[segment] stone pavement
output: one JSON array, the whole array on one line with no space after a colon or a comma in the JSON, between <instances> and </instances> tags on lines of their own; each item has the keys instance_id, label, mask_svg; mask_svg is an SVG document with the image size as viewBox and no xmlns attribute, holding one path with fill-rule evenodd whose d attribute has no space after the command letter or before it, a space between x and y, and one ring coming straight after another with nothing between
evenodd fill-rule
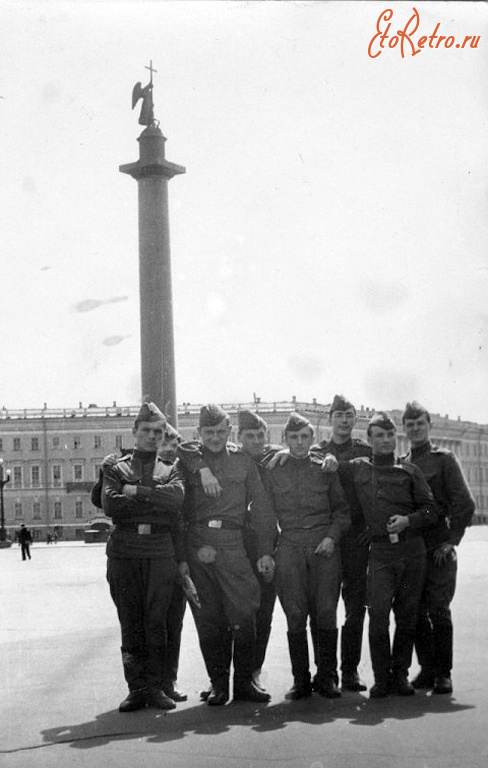
<instances>
[{"instance_id":1,"label":"stone pavement","mask_svg":"<svg viewBox=\"0 0 488 768\"><path fill-rule=\"evenodd\" d=\"M167 714L150 709L123 715L116 710L126 692L120 663L118 622L105 579L105 546L61 543L56 546L34 545L31 561L22 562L18 547L0 551L0 676L1 686L0 739L0 764L1 768L144 768L188 768L398 768L484 768L488 763L488 683L486 671L488 652L488 528L470 528L459 550L460 574L454 606L455 632L454 696L450 697L419 693L414 698L371 701L364 695L348 693L334 702L317 697L296 703L283 700L291 681L284 616L277 606L264 677L273 700L267 706L241 702L214 709L199 702L198 692L207 682L190 611L185 620L179 684L189 695L189 700ZM372 680L366 643L362 673L369 686Z\"/></svg>"}]
</instances>

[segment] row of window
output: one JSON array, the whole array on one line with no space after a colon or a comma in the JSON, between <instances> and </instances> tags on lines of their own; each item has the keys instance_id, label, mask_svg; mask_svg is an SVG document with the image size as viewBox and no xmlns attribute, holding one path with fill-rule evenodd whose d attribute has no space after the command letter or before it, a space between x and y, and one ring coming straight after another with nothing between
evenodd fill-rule
<instances>
[{"instance_id":1,"label":"row of window","mask_svg":"<svg viewBox=\"0 0 488 768\"><path fill-rule=\"evenodd\" d=\"M63 507L62 502L58 500L53 502L52 515L53 519L58 520L63 519ZM14 520L24 520L25 505L20 501L14 503ZM32 504L32 520L42 520L41 503L35 500ZM85 513L83 501L75 501L74 509L75 518L83 518Z\"/></svg>"},{"instance_id":2,"label":"row of window","mask_svg":"<svg viewBox=\"0 0 488 768\"><path fill-rule=\"evenodd\" d=\"M69 440L72 446L68 446L64 437L62 442L61 436L52 436L51 449L59 449L62 447L68 449L71 447L76 450L82 449L82 440L81 436L70 436ZM30 450L36 452L41 450L40 438L36 436L30 438ZM20 437L13 437L12 448L13 452L18 452L22 450L22 441ZM94 435L93 440L93 449L102 449L102 435ZM115 440L114 444L116 450L121 450L123 443L123 435L115 435ZM0 451L4 451L5 438L0 438Z\"/></svg>"},{"instance_id":3,"label":"row of window","mask_svg":"<svg viewBox=\"0 0 488 768\"><path fill-rule=\"evenodd\" d=\"M34 488L41 487L42 483L42 469L41 465L34 465L30 467L30 475L27 479L23 466L15 465L12 469L11 479L13 488L20 488L27 487L30 482L30 487ZM52 487L61 487L63 483L62 472L62 465L54 463L51 467L51 481ZM73 464L72 469L72 478L73 482L84 482L84 464ZM88 481L97 480L99 475L101 464L94 464L92 467L92 477L87 478Z\"/></svg>"}]
</instances>

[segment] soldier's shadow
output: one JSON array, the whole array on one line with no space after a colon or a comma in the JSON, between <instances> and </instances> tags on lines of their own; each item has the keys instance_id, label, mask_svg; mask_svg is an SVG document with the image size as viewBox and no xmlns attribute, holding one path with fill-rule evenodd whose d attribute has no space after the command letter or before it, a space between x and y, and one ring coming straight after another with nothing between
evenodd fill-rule
<instances>
[{"instance_id":1,"label":"soldier's shadow","mask_svg":"<svg viewBox=\"0 0 488 768\"><path fill-rule=\"evenodd\" d=\"M191 735L217 735L227 732L234 726L246 726L257 732L268 732L286 728L288 723L300 722L312 725L322 725L345 719L352 725L365 726L376 726L388 720L405 720L423 717L431 713L454 713L475 707L458 703L451 697L428 696L421 693L409 698L394 697L371 701L362 695L346 694L340 699L331 701L317 696L296 702L281 701L270 705L257 705L247 702L231 703L222 707L211 707L200 703L195 706L184 705L176 710L166 713L151 709L121 715L116 709L101 713L90 721L47 729L41 732L45 744L68 744L75 749L97 748L112 742L145 738L150 743L161 743L178 740Z\"/></svg>"}]
</instances>

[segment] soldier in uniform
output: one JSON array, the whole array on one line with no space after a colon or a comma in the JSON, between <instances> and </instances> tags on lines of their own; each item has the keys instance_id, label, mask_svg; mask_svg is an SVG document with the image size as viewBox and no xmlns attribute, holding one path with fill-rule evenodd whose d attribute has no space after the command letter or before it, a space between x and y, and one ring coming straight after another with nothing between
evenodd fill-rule
<instances>
[{"instance_id":1,"label":"soldier in uniform","mask_svg":"<svg viewBox=\"0 0 488 768\"><path fill-rule=\"evenodd\" d=\"M341 395L335 395L329 411L329 419L332 429L331 439L323 441L312 447L312 451L325 456L333 455L339 463L339 477L351 509L351 526L340 539L340 547L342 567L342 594L345 610L345 622L341 630L341 668L342 688L353 691L364 691L366 687L359 678L358 669L361 657L363 629L366 608L367 584L367 570L369 551L369 537L363 513L352 490L347 483L347 476L344 472L345 463L354 458L363 457L371 457L371 446L357 438L352 438L352 432L356 423L356 410L353 404Z\"/></svg>"},{"instance_id":2,"label":"soldier in uniform","mask_svg":"<svg viewBox=\"0 0 488 768\"><path fill-rule=\"evenodd\" d=\"M201 408L199 422L199 443L179 445L178 455L184 468L187 498L185 504L186 545L187 561L180 568L181 576L190 575L198 592L201 608L192 607L202 653L212 688L206 700L210 706L224 705L229 700L229 632L231 637L234 672L233 700L247 700L259 703L269 701L270 695L253 682L256 636L255 615L260 603L260 588L247 557L243 542L243 529L248 507L257 539L257 570L267 578L273 578L274 562L271 555L276 531L276 524L254 461L240 449L228 443L230 432L230 418L218 405L210 404ZM212 496L204 492L201 477L206 472L212 473L220 488L218 495Z\"/></svg>"},{"instance_id":3,"label":"soldier in uniform","mask_svg":"<svg viewBox=\"0 0 488 768\"><path fill-rule=\"evenodd\" d=\"M341 581L340 538L350 525L349 508L337 474L322 472L322 457L314 457L310 452L314 434L311 422L296 413L291 413L285 428L285 440L290 452L288 460L267 471L266 485L279 525L280 531L276 555L276 590L287 619L288 631L287 635L294 683L286 698L298 699L310 696L312 691L309 667L307 623L312 614L316 622L317 673L315 689L320 695L333 699L340 696L335 677L337 645L337 628L336 613Z\"/></svg>"},{"instance_id":4,"label":"soldier in uniform","mask_svg":"<svg viewBox=\"0 0 488 768\"><path fill-rule=\"evenodd\" d=\"M408 672L411 662L416 623L426 566L425 545L421 534L422 528L434 524L437 518L433 495L421 472L415 466L397 461L395 457L396 427L388 413L379 411L370 419L367 432L372 448L372 458L354 458L342 471L352 482L371 534L371 540L368 578L369 644L375 682L370 691L371 698L381 698L393 692L406 696L416 692L408 680ZM389 621L391 609L394 611L396 625L392 649L390 644Z\"/></svg>"},{"instance_id":5,"label":"soldier in uniform","mask_svg":"<svg viewBox=\"0 0 488 768\"><path fill-rule=\"evenodd\" d=\"M413 681L414 688L433 689L433 693L442 694L453 693L451 675L453 651L453 628L450 607L455 592L457 569L456 547L463 537L466 527L470 525L475 509L475 503L456 456L451 452L437 447L430 442L431 420L429 412L417 402L407 403L402 417L405 433L412 447L403 460L418 467L428 482L438 506L439 517L436 526L425 530L424 537L427 549L427 569L415 639L415 647L421 671Z\"/></svg>"},{"instance_id":6,"label":"soldier in uniform","mask_svg":"<svg viewBox=\"0 0 488 768\"><path fill-rule=\"evenodd\" d=\"M178 562L183 558L182 528L180 511L184 495L183 482L176 464L169 473L157 453L162 442L166 424L165 415L152 403L144 403L135 419L133 430L135 445L133 452L117 460L114 466L105 467L103 473L102 503L105 514L113 519L115 527L107 543L107 577L112 598L116 606L121 627L123 669L130 693L119 707L119 711L128 712L148 706L166 710L175 708L175 703L163 690L167 634L166 617L172 597Z\"/></svg>"}]
</instances>

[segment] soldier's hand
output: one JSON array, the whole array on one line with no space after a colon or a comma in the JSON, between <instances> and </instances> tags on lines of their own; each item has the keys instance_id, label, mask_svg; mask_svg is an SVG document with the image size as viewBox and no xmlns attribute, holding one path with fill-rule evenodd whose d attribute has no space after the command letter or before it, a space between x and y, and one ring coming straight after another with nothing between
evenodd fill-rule
<instances>
[{"instance_id":1,"label":"soldier's hand","mask_svg":"<svg viewBox=\"0 0 488 768\"><path fill-rule=\"evenodd\" d=\"M217 479L210 470L211 469L205 467L205 468L200 469L200 474L202 487L206 495L212 498L218 498L222 491L222 487Z\"/></svg>"},{"instance_id":2,"label":"soldier's hand","mask_svg":"<svg viewBox=\"0 0 488 768\"><path fill-rule=\"evenodd\" d=\"M108 454L103 460L102 465L102 469L104 469L108 467L113 466L117 463L117 458L116 454Z\"/></svg>"},{"instance_id":3,"label":"soldier's hand","mask_svg":"<svg viewBox=\"0 0 488 768\"><path fill-rule=\"evenodd\" d=\"M288 449L282 449L284 450L277 451L271 459L267 463L267 468L272 469L278 465L283 466L289 458L290 453Z\"/></svg>"},{"instance_id":4,"label":"soldier's hand","mask_svg":"<svg viewBox=\"0 0 488 768\"><path fill-rule=\"evenodd\" d=\"M188 563L185 561L183 561L178 564L178 568L179 576L182 578L186 578L184 577L190 576L190 569Z\"/></svg>"},{"instance_id":5,"label":"soldier's hand","mask_svg":"<svg viewBox=\"0 0 488 768\"><path fill-rule=\"evenodd\" d=\"M275 564L273 558L269 555L263 555L257 562L257 567L258 571L262 576L264 581L268 582L272 581L274 576Z\"/></svg>"},{"instance_id":6,"label":"soldier's hand","mask_svg":"<svg viewBox=\"0 0 488 768\"><path fill-rule=\"evenodd\" d=\"M334 539L329 537L325 537L319 544L315 550L314 554L326 556L326 558L330 558L334 552L335 544Z\"/></svg>"},{"instance_id":7,"label":"soldier's hand","mask_svg":"<svg viewBox=\"0 0 488 768\"><path fill-rule=\"evenodd\" d=\"M339 466L339 463L336 457L332 454L328 453L324 458L321 467L322 471L329 473L333 473L337 471Z\"/></svg>"},{"instance_id":8,"label":"soldier's hand","mask_svg":"<svg viewBox=\"0 0 488 768\"><path fill-rule=\"evenodd\" d=\"M435 549L433 554L433 558L435 565L440 566L442 563L447 561L451 554L454 550L454 545L448 542L445 542Z\"/></svg>"},{"instance_id":9,"label":"soldier's hand","mask_svg":"<svg viewBox=\"0 0 488 768\"><path fill-rule=\"evenodd\" d=\"M409 523L409 519L407 515L394 515L390 517L386 527L388 534L399 534L408 527Z\"/></svg>"},{"instance_id":10,"label":"soldier's hand","mask_svg":"<svg viewBox=\"0 0 488 768\"><path fill-rule=\"evenodd\" d=\"M125 484L122 488L122 493L127 496L130 497L136 496L137 492L137 485Z\"/></svg>"}]
</instances>

